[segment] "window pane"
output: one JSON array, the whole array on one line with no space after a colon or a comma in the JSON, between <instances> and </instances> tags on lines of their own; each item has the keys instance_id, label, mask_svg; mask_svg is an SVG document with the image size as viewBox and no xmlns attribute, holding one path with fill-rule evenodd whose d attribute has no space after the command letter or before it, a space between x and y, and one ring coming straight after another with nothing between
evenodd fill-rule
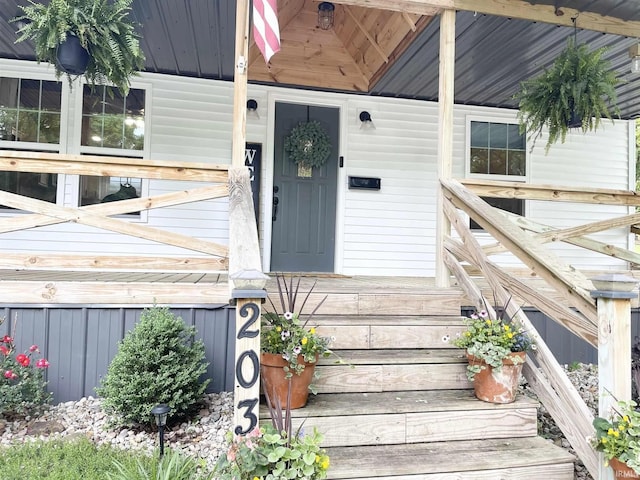
<instances>
[{"instance_id":1,"label":"window pane","mask_svg":"<svg viewBox=\"0 0 640 480\"><path fill-rule=\"evenodd\" d=\"M489 173L492 174L505 175L507 171L507 150L490 150L489 163Z\"/></svg>"},{"instance_id":2,"label":"window pane","mask_svg":"<svg viewBox=\"0 0 640 480\"><path fill-rule=\"evenodd\" d=\"M129 94L125 99L116 88L108 87L102 87L91 90L90 86L85 86L83 92L83 114L81 140L82 146L94 146L135 150L144 150L144 105L145 91L138 89L131 89Z\"/></svg>"},{"instance_id":3,"label":"window pane","mask_svg":"<svg viewBox=\"0 0 640 480\"><path fill-rule=\"evenodd\" d=\"M508 149L514 149L525 150L525 135L519 133L519 125L508 125Z\"/></svg>"},{"instance_id":4,"label":"window pane","mask_svg":"<svg viewBox=\"0 0 640 480\"><path fill-rule=\"evenodd\" d=\"M0 78L0 140L9 141L36 142L55 144L59 143L60 133L61 83L57 82L25 79ZM43 110L52 114L42 115Z\"/></svg>"},{"instance_id":5,"label":"window pane","mask_svg":"<svg viewBox=\"0 0 640 480\"><path fill-rule=\"evenodd\" d=\"M471 147L489 147L489 124L485 122L481 122L471 121Z\"/></svg>"},{"instance_id":6,"label":"window pane","mask_svg":"<svg viewBox=\"0 0 640 480\"><path fill-rule=\"evenodd\" d=\"M57 181L57 174L48 174L17 172L12 172L0 171L0 189L12 193L53 203L56 203ZM9 209L5 206L0 206L0 208Z\"/></svg>"},{"instance_id":7,"label":"window pane","mask_svg":"<svg viewBox=\"0 0 640 480\"><path fill-rule=\"evenodd\" d=\"M17 123L17 109L0 108L0 140L16 141Z\"/></svg>"},{"instance_id":8,"label":"window pane","mask_svg":"<svg viewBox=\"0 0 640 480\"><path fill-rule=\"evenodd\" d=\"M524 215L524 200L520 199L503 198L485 197L480 197L490 205L497 208L513 213L520 215ZM473 230L483 230L481 226L474 221L470 219L470 228Z\"/></svg>"},{"instance_id":9,"label":"window pane","mask_svg":"<svg viewBox=\"0 0 640 480\"><path fill-rule=\"evenodd\" d=\"M526 156L524 151L514 151L508 151L508 175L520 176L524 176L526 173L526 163L525 158Z\"/></svg>"},{"instance_id":10,"label":"window pane","mask_svg":"<svg viewBox=\"0 0 640 480\"><path fill-rule=\"evenodd\" d=\"M39 111L28 111L22 110L18 112L18 131L17 140L27 142L38 142L38 135L39 115Z\"/></svg>"},{"instance_id":11,"label":"window pane","mask_svg":"<svg viewBox=\"0 0 640 480\"><path fill-rule=\"evenodd\" d=\"M21 81L19 105L21 109L39 110L40 106L40 81L36 80L28 80L22 79Z\"/></svg>"},{"instance_id":12,"label":"window pane","mask_svg":"<svg viewBox=\"0 0 640 480\"><path fill-rule=\"evenodd\" d=\"M484 148L471 148L471 154L470 169L471 173L485 174L489 173L488 149Z\"/></svg>"},{"instance_id":13,"label":"window pane","mask_svg":"<svg viewBox=\"0 0 640 480\"><path fill-rule=\"evenodd\" d=\"M108 202L135 198L139 198L142 187L142 179L136 178L113 177L82 176L80 180L80 189L81 193L80 204L81 206Z\"/></svg>"},{"instance_id":14,"label":"window pane","mask_svg":"<svg viewBox=\"0 0 640 480\"><path fill-rule=\"evenodd\" d=\"M16 109L18 106L19 84L19 80L14 78L4 78L0 77L0 107Z\"/></svg>"},{"instance_id":15,"label":"window pane","mask_svg":"<svg viewBox=\"0 0 640 480\"><path fill-rule=\"evenodd\" d=\"M489 144L490 148L507 149L507 124L493 123L489 123Z\"/></svg>"}]
</instances>

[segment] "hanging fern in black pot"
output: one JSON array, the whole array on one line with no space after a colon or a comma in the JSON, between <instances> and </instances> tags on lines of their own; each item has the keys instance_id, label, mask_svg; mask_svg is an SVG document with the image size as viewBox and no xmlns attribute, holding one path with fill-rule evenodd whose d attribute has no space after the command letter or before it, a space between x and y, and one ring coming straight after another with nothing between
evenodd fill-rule
<instances>
[{"instance_id":1,"label":"hanging fern in black pot","mask_svg":"<svg viewBox=\"0 0 640 480\"><path fill-rule=\"evenodd\" d=\"M64 73L70 76L84 74L89 84L93 85L111 82L126 96L130 86L130 78L144 67L144 56L139 44L139 36L134 29L136 25L129 17L133 0L51 0L47 5L30 1L28 5L20 7L24 14L11 21L24 24L18 31L18 42L29 40L33 41L37 62L48 62L54 65L58 78ZM67 53L69 46L72 51Z\"/></svg>"},{"instance_id":2,"label":"hanging fern in black pot","mask_svg":"<svg viewBox=\"0 0 640 480\"><path fill-rule=\"evenodd\" d=\"M613 121L612 114L617 114L615 86L618 82L615 72L611 70L610 62L603 58L605 52L604 48L591 51L586 44L575 45L575 39L569 38L567 47L556 59L551 67L539 76L521 83L521 90L514 96L519 102L519 113L520 129L522 133L527 132L533 148L544 127L548 128L549 135L545 151L559 140L564 143L569 128L581 128L583 132L596 130L604 117Z\"/></svg>"}]
</instances>

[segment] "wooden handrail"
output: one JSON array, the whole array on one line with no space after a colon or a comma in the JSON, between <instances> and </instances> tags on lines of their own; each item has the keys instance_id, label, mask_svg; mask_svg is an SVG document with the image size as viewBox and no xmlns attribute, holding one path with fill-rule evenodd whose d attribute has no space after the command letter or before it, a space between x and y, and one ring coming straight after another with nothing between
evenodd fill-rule
<instances>
[{"instance_id":1,"label":"wooden handrail","mask_svg":"<svg viewBox=\"0 0 640 480\"><path fill-rule=\"evenodd\" d=\"M500 279L492 270L489 260L462 217L458 213L455 206L469 207L471 203L474 207L465 209L476 221L480 218L505 223L499 215L493 218L490 206L469 192L463 192L452 182L440 179L445 188L444 209L447 216L461 238L463 246L459 248L466 250L465 260L471 260L481 271L488 282L497 301L506 307L508 317L517 319L533 340L537 348L529 354L531 358L524 371L532 389L537 394L592 475L597 476L599 461L587 438L592 434L592 414L567 376L528 318L503 286ZM479 291L463 269L454 265L458 260L449 251L445 256L452 271L469 297L477 303ZM457 192L468 196L463 200L456 196ZM530 364L533 359L540 370ZM500 225L495 225L496 231L501 231ZM527 247L522 245L521 250L526 252ZM481 298L482 304L487 302Z\"/></svg>"}]
</instances>

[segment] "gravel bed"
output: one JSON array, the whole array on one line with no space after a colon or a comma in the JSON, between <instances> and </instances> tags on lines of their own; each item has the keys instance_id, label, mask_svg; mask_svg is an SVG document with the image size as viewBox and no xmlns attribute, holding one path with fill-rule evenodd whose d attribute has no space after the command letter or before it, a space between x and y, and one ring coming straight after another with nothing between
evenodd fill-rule
<instances>
[{"instance_id":1,"label":"gravel bed","mask_svg":"<svg viewBox=\"0 0 640 480\"><path fill-rule=\"evenodd\" d=\"M99 444L109 444L125 449L135 449L151 454L157 445L157 434L134 431L126 428L116 429L109 429L110 418L102 411L99 399L88 397L75 402L68 402L52 407L40 417L11 422L0 420L0 447L32 440L54 438L71 438L83 436ZM205 459L209 467L213 469L215 462L226 446L225 433L230 430L233 418L233 395L229 393L205 395L203 408L196 419L173 428L166 433L165 440L167 447L181 450L190 455ZM572 368L565 368L572 383L576 386L587 405L596 414L598 399L598 384L597 367L592 365L572 365ZM540 435L551 440L557 445L565 448L575 455L569 444L542 405L538 412L538 430ZM580 461L575 463L575 480L593 480ZM535 397L525 384L521 387L526 394Z\"/></svg>"}]
</instances>

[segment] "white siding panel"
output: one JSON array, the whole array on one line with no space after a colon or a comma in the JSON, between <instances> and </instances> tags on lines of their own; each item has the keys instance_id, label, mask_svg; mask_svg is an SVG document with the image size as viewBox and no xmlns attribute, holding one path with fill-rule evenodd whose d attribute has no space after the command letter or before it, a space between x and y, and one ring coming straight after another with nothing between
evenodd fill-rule
<instances>
[{"instance_id":1,"label":"white siding panel","mask_svg":"<svg viewBox=\"0 0 640 480\"><path fill-rule=\"evenodd\" d=\"M431 103L377 98L349 100L348 119L357 119L359 112L366 110L371 113L376 130L361 130L359 121L349 122L348 127L345 164L349 176L381 177L381 191L347 190L345 197L344 253L343 266L345 274L433 276L433 268L435 224L437 140L437 105Z\"/></svg>"}]
</instances>

